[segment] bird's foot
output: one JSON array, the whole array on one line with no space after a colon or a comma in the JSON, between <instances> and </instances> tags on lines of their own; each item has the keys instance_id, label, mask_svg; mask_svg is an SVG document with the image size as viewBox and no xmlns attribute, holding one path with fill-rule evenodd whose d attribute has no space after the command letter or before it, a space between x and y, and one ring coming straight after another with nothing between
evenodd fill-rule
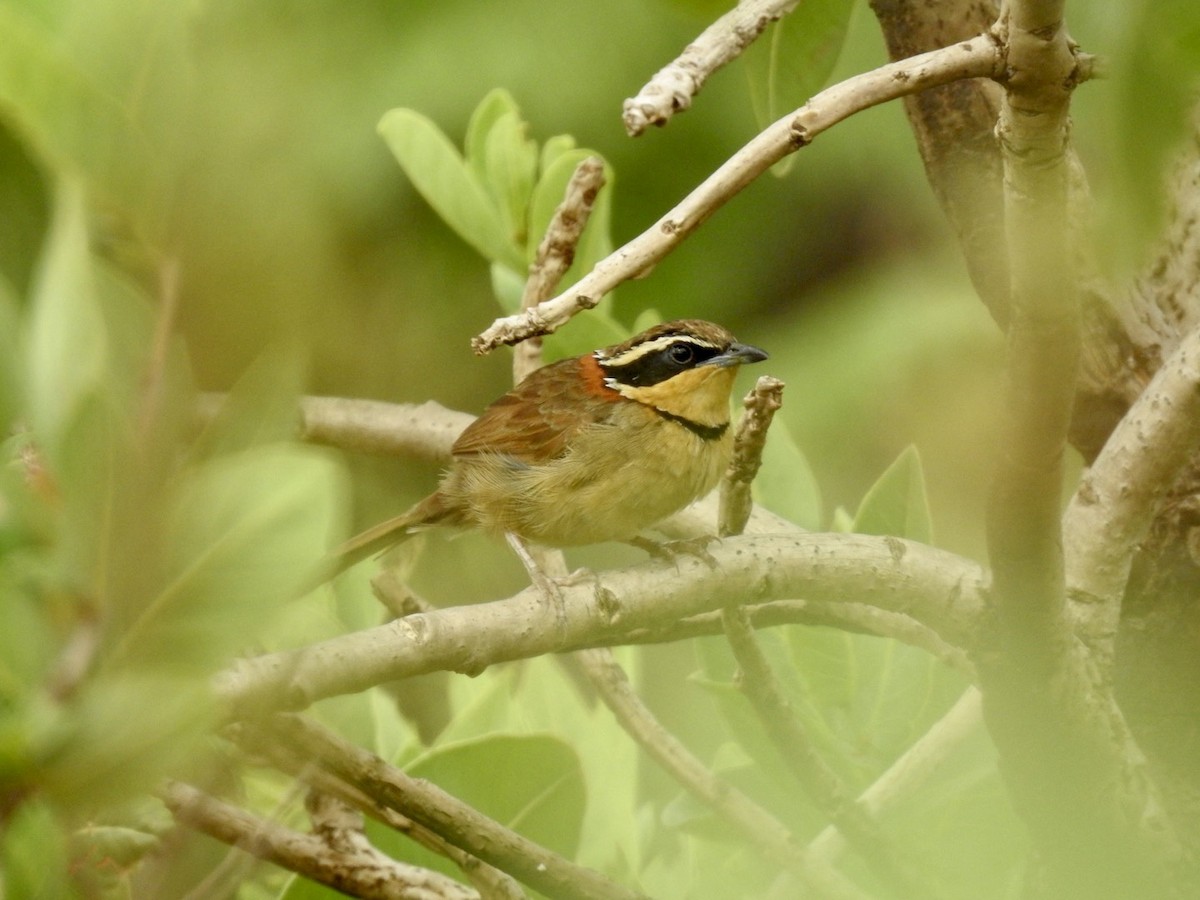
<instances>
[{"instance_id":1,"label":"bird's foot","mask_svg":"<svg viewBox=\"0 0 1200 900\"><path fill-rule=\"evenodd\" d=\"M678 568L679 559L686 556L698 559L711 568L718 568L718 563L708 550L708 545L720 539L715 536L703 536L695 538L664 542L659 542L641 537L634 537L626 542L643 550L653 558L672 563Z\"/></svg>"}]
</instances>

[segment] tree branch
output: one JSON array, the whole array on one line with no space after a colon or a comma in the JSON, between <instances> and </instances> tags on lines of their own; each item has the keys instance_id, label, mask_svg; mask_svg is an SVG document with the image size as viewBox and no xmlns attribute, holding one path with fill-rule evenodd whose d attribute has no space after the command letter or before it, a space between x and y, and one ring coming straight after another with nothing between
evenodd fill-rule
<instances>
[{"instance_id":1,"label":"tree branch","mask_svg":"<svg viewBox=\"0 0 1200 900\"><path fill-rule=\"evenodd\" d=\"M309 760L380 803L431 830L455 846L513 876L543 894L568 900L635 900L642 896L517 834L424 780L416 779L313 722L291 715L275 715L261 722L241 724L236 733L237 742L251 752L270 755L279 752L279 746Z\"/></svg>"},{"instance_id":2,"label":"tree branch","mask_svg":"<svg viewBox=\"0 0 1200 900\"><path fill-rule=\"evenodd\" d=\"M686 47L680 56L661 70L633 97L625 100L623 107L623 120L628 134L632 137L640 136L649 125L664 126L675 113L687 110L707 79L717 70L738 57L772 23L789 13L800 0L741 0L735 8L719 18Z\"/></svg>"},{"instance_id":3,"label":"tree branch","mask_svg":"<svg viewBox=\"0 0 1200 900\"><path fill-rule=\"evenodd\" d=\"M1048 881L1056 898L1133 895L1154 882L1179 852L1143 760L1109 691L1096 678L1066 619L1060 507L1064 452L1072 413L1080 353L1080 315L1068 223L1067 121L1076 60L1062 18L1063 0L1010 0L996 29L1008 49L1008 77L997 130L1004 160L1006 232L1011 283L1005 437L987 514L987 536L994 581L992 624L976 657L988 721L1014 801L1046 858Z\"/></svg>"},{"instance_id":4,"label":"tree branch","mask_svg":"<svg viewBox=\"0 0 1200 900\"><path fill-rule=\"evenodd\" d=\"M802 596L832 602L866 603L911 616L954 645L970 646L979 612L985 575L979 566L953 554L901 539L849 534L800 534L727 538L709 549L716 566L685 556L672 563L654 561L593 577L576 577L558 584L565 605L562 623L548 611L539 590L529 588L508 599L470 606L443 608L324 641L305 648L241 660L217 678L217 692L235 712L264 708L302 708L323 697L354 692L394 679L436 670L476 673L498 662L622 641L630 630L654 627L718 608L731 596L749 597L758 602Z\"/></svg>"},{"instance_id":5,"label":"tree branch","mask_svg":"<svg viewBox=\"0 0 1200 900\"><path fill-rule=\"evenodd\" d=\"M653 226L597 264L591 272L562 294L524 313L498 319L471 342L477 353L486 353L500 345L516 343L531 336L551 333L580 311L594 307L604 295L623 282L646 271L670 253L720 207L786 155L811 143L819 134L848 117L867 108L941 84L965 78L998 77L1003 74L1000 50L990 35L985 35L861 74L822 91L801 108L767 127Z\"/></svg>"},{"instance_id":6,"label":"tree branch","mask_svg":"<svg viewBox=\"0 0 1200 900\"><path fill-rule=\"evenodd\" d=\"M1159 370L1138 401L1130 409L1080 483L1064 516L1067 573L1066 580L1083 633L1108 668L1111 663L1123 596L1135 550L1145 538L1165 496L1200 445L1200 329L1192 331Z\"/></svg>"},{"instance_id":7,"label":"tree branch","mask_svg":"<svg viewBox=\"0 0 1200 900\"><path fill-rule=\"evenodd\" d=\"M179 822L226 843L339 891L370 900L478 900L478 893L443 875L391 859L364 841L341 841L333 845L321 836L296 832L277 823L265 820L209 796L185 783L172 782L160 792L168 807Z\"/></svg>"}]
</instances>

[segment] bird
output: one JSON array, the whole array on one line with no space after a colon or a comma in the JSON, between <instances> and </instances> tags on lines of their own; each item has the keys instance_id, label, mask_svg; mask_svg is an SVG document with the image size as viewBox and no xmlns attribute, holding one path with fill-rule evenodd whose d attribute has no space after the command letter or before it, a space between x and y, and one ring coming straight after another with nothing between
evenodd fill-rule
<instances>
[{"instance_id":1,"label":"bird","mask_svg":"<svg viewBox=\"0 0 1200 900\"><path fill-rule=\"evenodd\" d=\"M438 526L473 528L555 548L634 540L642 532L715 488L731 454L730 398L738 367L769 358L763 349L738 342L725 327L700 319L681 319L658 324L621 343L540 367L492 404L460 435L452 447L450 464L436 490L404 512L353 537L332 553L338 572L422 530Z\"/></svg>"}]
</instances>

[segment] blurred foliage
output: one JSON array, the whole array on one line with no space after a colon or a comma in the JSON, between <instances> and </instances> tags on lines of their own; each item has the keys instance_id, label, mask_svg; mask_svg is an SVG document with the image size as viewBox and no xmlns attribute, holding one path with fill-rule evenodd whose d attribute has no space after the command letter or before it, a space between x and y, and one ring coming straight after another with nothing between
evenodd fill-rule
<instances>
[{"instance_id":1,"label":"blurred foliage","mask_svg":"<svg viewBox=\"0 0 1200 900\"><path fill-rule=\"evenodd\" d=\"M727 5L703 0L585 4L434 2L157 3L150 0L0 0L0 517L0 892L16 898L158 889L157 896L182 896L225 852L198 841L174 856L143 858L166 827L160 807L131 802L164 774L213 764L207 679L237 651L299 645L378 620L361 570L316 596L292 603L326 544L344 531L348 493L341 461L291 442L295 396L304 391L482 408L510 379L505 354L476 361L467 340L514 303L529 255L584 145L604 155L611 175L576 271L649 225L772 118L832 79L879 64L884 52L867 7L842 0L809 1L743 60L712 79L689 113L635 142L623 137L619 106ZM1001 341L971 292L929 191L899 106L857 115L796 156L788 176L750 187L651 274L564 331L550 353L576 352L674 315L713 317L772 353L771 369L790 384L755 497L800 524L900 534L980 554L980 509L993 449ZM449 681L450 722L434 747L424 747L383 690L322 702L315 714L366 747L454 787L480 806L658 897L789 896L709 813L679 794L549 659ZM1073 134L1102 205L1101 238L1115 267L1139 264L1161 211L1158 190L1200 70L1197 18L1188 0L1080 1L1067 5L1074 38L1105 59L1108 77L1078 90ZM916 650L859 634L793 629L763 636L795 708L850 785L863 788L953 702L962 680ZM793 792L732 682L732 663L720 640L619 653L642 695L698 753L807 836L819 819ZM908 853L932 863L953 896L1011 897L1024 854L985 736L974 734L895 815ZM501 547L474 536L429 543L414 580L441 603L509 594L524 576ZM369 523L401 509L433 479L407 462L352 459L355 517ZM224 773L263 814L303 821L281 778ZM242 897L327 895L267 870L248 878ZM196 430L196 386L233 392L218 417ZM591 565L629 558L602 547L580 554Z\"/></svg>"}]
</instances>

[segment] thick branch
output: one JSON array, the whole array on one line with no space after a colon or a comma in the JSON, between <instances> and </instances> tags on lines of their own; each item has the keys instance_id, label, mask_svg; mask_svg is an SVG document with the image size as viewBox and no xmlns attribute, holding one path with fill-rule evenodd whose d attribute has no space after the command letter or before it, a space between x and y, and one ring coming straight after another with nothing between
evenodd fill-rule
<instances>
[{"instance_id":1,"label":"thick branch","mask_svg":"<svg viewBox=\"0 0 1200 900\"><path fill-rule=\"evenodd\" d=\"M502 344L511 344L535 335L551 333L580 311L594 307L603 296L621 283L644 272L664 258L724 204L782 158L812 142L820 133L854 114L872 106L956 80L980 77L995 77L1002 74L1002 57L993 39L987 34L862 74L824 90L798 110L772 124L747 144L658 222L596 265L592 272L557 297L518 315L500 318L472 341L475 351L483 354Z\"/></svg>"},{"instance_id":2,"label":"thick branch","mask_svg":"<svg viewBox=\"0 0 1200 900\"><path fill-rule=\"evenodd\" d=\"M1145 538L1164 496L1200 445L1200 328L1190 334L1158 371L1153 380L1119 425L1090 469L1085 473L1066 513L1064 526L1067 554L1067 581L1090 643L1110 658L1134 551Z\"/></svg>"},{"instance_id":3,"label":"thick branch","mask_svg":"<svg viewBox=\"0 0 1200 900\"><path fill-rule=\"evenodd\" d=\"M720 607L732 596L759 602L803 596L833 602L865 603L912 616L955 645L970 646L986 577L978 565L950 553L900 539L848 534L798 534L728 538L708 549L715 564L683 556L674 563L654 561L626 569L558 583L564 609L561 623L547 608L539 590L529 588L509 599L478 605L440 609L335 638L305 648L242 660L218 678L217 692L235 711L259 707L300 709L324 697L355 692L386 681L437 670L476 673L498 662L618 642L631 630L655 627Z\"/></svg>"},{"instance_id":4,"label":"thick branch","mask_svg":"<svg viewBox=\"0 0 1200 900\"><path fill-rule=\"evenodd\" d=\"M1129 895L1153 882L1177 851L1141 755L1105 685L1097 679L1065 616L1065 582L1059 511L1064 457L1080 358L1080 316L1068 222L1067 123L1075 60L1062 18L1063 0L1011 0L997 29L1008 48L1009 75L997 130L1005 164L1005 211L1011 285L1005 437L986 519L994 583L993 626L977 659L987 717L1015 803L1045 857L1052 896L1065 898Z\"/></svg>"}]
</instances>

